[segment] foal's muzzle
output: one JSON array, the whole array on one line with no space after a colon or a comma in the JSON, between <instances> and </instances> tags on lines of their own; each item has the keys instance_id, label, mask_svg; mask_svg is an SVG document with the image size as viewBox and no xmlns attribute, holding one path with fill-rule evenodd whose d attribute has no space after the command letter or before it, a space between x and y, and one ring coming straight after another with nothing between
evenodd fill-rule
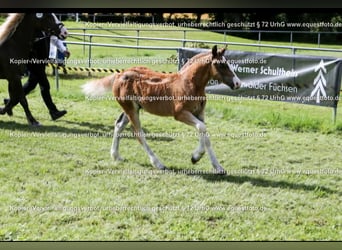
<instances>
[{"instance_id":1,"label":"foal's muzzle","mask_svg":"<svg viewBox=\"0 0 342 250\"><path fill-rule=\"evenodd\" d=\"M241 80L237 77L233 77L233 85L234 85L233 89L239 89L240 88L242 84Z\"/></svg>"}]
</instances>

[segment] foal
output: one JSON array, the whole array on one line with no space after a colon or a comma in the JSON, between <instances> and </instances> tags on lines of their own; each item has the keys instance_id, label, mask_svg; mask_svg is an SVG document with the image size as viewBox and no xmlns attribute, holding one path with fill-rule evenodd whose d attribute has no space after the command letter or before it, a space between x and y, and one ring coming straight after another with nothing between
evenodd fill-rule
<instances>
[{"instance_id":1,"label":"foal","mask_svg":"<svg viewBox=\"0 0 342 250\"><path fill-rule=\"evenodd\" d=\"M198 54L189 60L178 73L171 73L167 74L155 72L145 67L134 67L98 80L93 81L83 85L83 92L91 96L103 94L107 90L111 88L116 99L124 111L116 121L114 129L113 143L111 149L111 155L116 160L121 160L119 153L119 146L120 134L130 121L134 130L134 134L142 145L149 157L152 164L159 169L165 169L165 167L149 147L145 139L144 133L141 127L139 117L139 110L142 108L150 113L161 116L173 116L176 120L195 127L199 133L199 145L192 155L191 160L193 164L199 161L205 152L208 152L211 162L217 173L223 174L226 172L219 163L212 149L210 141L206 131L206 127L204 123L204 110L206 102L205 89L207 83L210 79L214 79L224 83L234 89L239 88L241 84L240 80L233 71L224 56L225 49L217 50L217 46L214 46L210 52Z\"/></svg>"}]
</instances>

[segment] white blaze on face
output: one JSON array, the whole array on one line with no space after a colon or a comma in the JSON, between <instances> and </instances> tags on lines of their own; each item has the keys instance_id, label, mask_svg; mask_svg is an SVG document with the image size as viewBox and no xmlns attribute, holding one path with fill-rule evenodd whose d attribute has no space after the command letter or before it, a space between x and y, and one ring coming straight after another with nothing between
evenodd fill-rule
<instances>
[{"instance_id":1,"label":"white blaze on face","mask_svg":"<svg viewBox=\"0 0 342 250\"><path fill-rule=\"evenodd\" d=\"M242 83L241 81L234 71L232 67L228 62L228 61L226 62L230 70L234 75L233 79L234 89L237 89L241 87Z\"/></svg>"},{"instance_id":2,"label":"white blaze on face","mask_svg":"<svg viewBox=\"0 0 342 250\"><path fill-rule=\"evenodd\" d=\"M59 25L60 30L60 34L58 36L59 39L64 40L67 38L68 34L68 32L65 26L60 21L54 13L52 13L53 18L54 16L55 22L55 23Z\"/></svg>"}]
</instances>

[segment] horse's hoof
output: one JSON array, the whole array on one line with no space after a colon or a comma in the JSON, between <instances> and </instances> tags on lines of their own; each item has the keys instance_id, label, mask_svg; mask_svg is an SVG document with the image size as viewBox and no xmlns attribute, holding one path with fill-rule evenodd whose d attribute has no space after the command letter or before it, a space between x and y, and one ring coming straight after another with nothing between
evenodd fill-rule
<instances>
[{"instance_id":1,"label":"horse's hoof","mask_svg":"<svg viewBox=\"0 0 342 250\"><path fill-rule=\"evenodd\" d=\"M33 127L41 127L42 125L42 124L38 122L34 122L29 124Z\"/></svg>"},{"instance_id":2,"label":"horse's hoof","mask_svg":"<svg viewBox=\"0 0 342 250\"><path fill-rule=\"evenodd\" d=\"M220 175L227 175L227 173L225 169L220 166L221 167L215 167L214 172L215 174Z\"/></svg>"},{"instance_id":3,"label":"horse's hoof","mask_svg":"<svg viewBox=\"0 0 342 250\"><path fill-rule=\"evenodd\" d=\"M12 108L9 108L5 113L9 114L7 115L9 116L13 116L13 113ZM9 103L10 99L5 98L4 100L4 104L7 105Z\"/></svg>"},{"instance_id":4,"label":"horse's hoof","mask_svg":"<svg viewBox=\"0 0 342 250\"><path fill-rule=\"evenodd\" d=\"M168 169L165 165L161 164L157 164L156 167L157 168L160 170L168 170Z\"/></svg>"},{"instance_id":5,"label":"horse's hoof","mask_svg":"<svg viewBox=\"0 0 342 250\"><path fill-rule=\"evenodd\" d=\"M119 156L115 157L112 157L115 162L121 162L125 161L125 159Z\"/></svg>"},{"instance_id":6,"label":"horse's hoof","mask_svg":"<svg viewBox=\"0 0 342 250\"><path fill-rule=\"evenodd\" d=\"M193 156L192 155L191 160L192 164L196 164L201 158L200 156L200 158L196 158Z\"/></svg>"},{"instance_id":7,"label":"horse's hoof","mask_svg":"<svg viewBox=\"0 0 342 250\"><path fill-rule=\"evenodd\" d=\"M192 165L193 164L194 164L198 162L198 158L197 160L193 155L191 158Z\"/></svg>"},{"instance_id":8,"label":"horse's hoof","mask_svg":"<svg viewBox=\"0 0 342 250\"><path fill-rule=\"evenodd\" d=\"M216 170L215 173L218 175L227 175L226 169L225 171L224 169L219 171Z\"/></svg>"},{"instance_id":9,"label":"horse's hoof","mask_svg":"<svg viewBox=\"0 0 342 250\"><path fill-rule=\"evenodd\" d=\"M192 158L191 156L191 160L192 164L196 164L203 156L205 152L201 153L193 153Z\"/></svg>"}]
</instances>

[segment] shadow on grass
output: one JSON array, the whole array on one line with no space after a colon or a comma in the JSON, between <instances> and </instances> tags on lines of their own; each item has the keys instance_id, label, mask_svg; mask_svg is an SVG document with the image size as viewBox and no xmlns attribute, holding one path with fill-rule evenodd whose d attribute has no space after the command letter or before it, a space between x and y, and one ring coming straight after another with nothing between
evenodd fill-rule
<instances>
[{"instance_id":1,"label":"shadow on grass","mask_svg":"<svg viewBox=\"0 0 342 250\"><path fill-rule=\"evenodd\" d=\"M88 129L73 128L69 128L59 125L61 124L53 125L44 125L36 127L30 126L27 124L18 123L13 121L1 121L0 119L0 128L3 130L8 130L12 132L17 131L27 132L29 133L33 132L42 133L57 133L66 134L64 133L71 134L81 134L96 133L99 131L95 129L101 126L100 125L96 126L97 125L93 125L93 127L87 127Z\"/></svg>"},{"instance_id":2,"label":"shadow on grass","mask_svg":"<svg viewBox=\"0 0 342 250\"><path fill-rule=\"evenodd\" d=\"M84 80L84 84L85 83L88 81L95 79L99 79L113 73L105 73L95 72L81 71L83 72L71 70L67 70L67 74L65 74L61 71L63 70L59 70L59 79L64 80ZM49 75L54 77L54 74L49 71L50 72ZM67 66L65 67L75 67L73 66L65 65ZM49 69L51 70L51 66Z\"/></svg>"},{"instance_id":3,"label":"shadow on grass","mask_svg":"<svg viewBox=\"0 0 342 250\"><path fill-rule=\"evenodd\" d=\"M113 130L113 125L106 125L97 123L83 122L78 122L66 120L62 121L67 124L74 125L87 128L91 130L100 131L104 133L112 132Z\"/></svg>"},{"instance_id":4,"label":"shadow on grass","mask_svg":"<svg viewBox=\"0 0 342 250\"><path fill-rule=\"evenodd\" d=\"M27 133L59 133L63 136L68 133L72 138L72 135L82 135L85 137L104 137L113 138L113 125L110 126L97 123L81 122L68 121L64 120L63 123L73 126L77 126L81 128L69 128L64 126L57 122L56 125L44 125L36 127L30 126L27 124L19 123L12 121L0 121L0 128L3 130L8 130L13 133L19 131ZM148 131L144 130L146 134L146 141L165 141L167 142L175 140L173 137L162 136L156 135L154 137L152 133L150 136ZM121 138L125 140L128 139L132 139L136 140L130 128L126 128ZM15 136L14 134L11 136Z\"/></svg>"},{"instance_id":5,"label":"shadow on grass","mask_svg":"<svg viewBox=\"0 0 342 250\"><path fill-rule=\"evenodd\" d=\"M323 186L315 185L311 185L300 183L295 183L287 181L281 180L280 181L267 179L260 177L254 177L243 175L239 176L235 175L220 175L213 173L207 172L209 173L202 173L199 171L197 172L192 169L183 169L168 167L169 170L177 173L186 175L191 176L196 176L205 180L209 182L225 182L234 183L238 184L249 183L254 186L259 187L288 189L291 190L300 190L314 192L319 192L322 194L336 194L342 197L342 192L328 188Z\"/></svg>"},{"instance_id":6,"label":"shadow on grass","mask_svg":"<svg viewBox=\"0 0 342 250\"><path fill-rule=\"evenodd\" d=\"M114 125L106 125L94 123L84 122L83 122L63 121L66 123L90 128L91 129L95 129L97 132L100 131L103 133L111 134L111 138L113 135ZM169 136L164 136L160 134L156 133L154 134L145 128L144 127L144 132L146 135L146 140L149 141L165 141L167 142L175 140L172 136L168 137ZM136 140L136 139L133 135L133 130L129 125L124 129L123 133L121 137L123 139L132 139Z\"/></svg>"}]
</instances>

